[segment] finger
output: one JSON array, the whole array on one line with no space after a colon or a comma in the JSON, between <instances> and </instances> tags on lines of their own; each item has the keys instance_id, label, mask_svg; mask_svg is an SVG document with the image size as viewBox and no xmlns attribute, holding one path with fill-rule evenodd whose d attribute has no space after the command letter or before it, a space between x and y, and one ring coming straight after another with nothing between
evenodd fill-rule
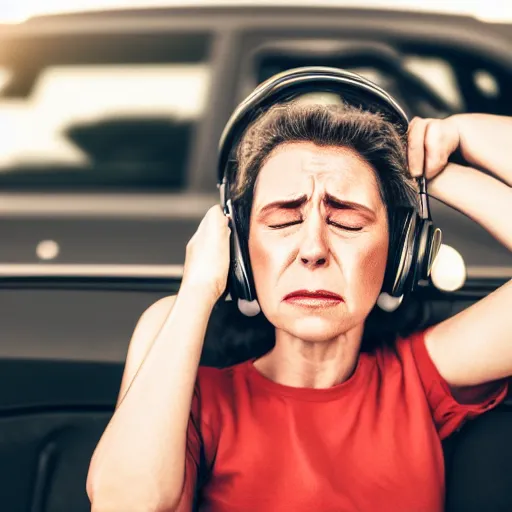
<instances>
[{"instance_id":1,"label":"finger","mask_svg":"<svg viewBox=\"0 0 512 512\"><path fill-rule=\"evenodd\" d=\"M231 218L230 214L224 212L224 210L219 204L215 205L211 208L212 212L212 215L219 221L223 223L225 223Z\"/></svg>"},{"instance_id":2,"label":"finger","mask_svg":"<svg viewBox=\"0 0 512 512\"><path fill-rule=\"evenodd\" d=\"M433 120L427 127L425 134L425 171L428 178L434 177L444 166L444 155L442 139L442 126L438 120Z\"/></svg>"},{"instance_id":3,"label":"finger","mask_svg":"<svg viewBox=\"0 0 512 512\"><path fill-rule=\"evenodd\" d=\"M219 236L223 238L231 233L231 217L229 214L225 214L222 208L220 207L211 211L211 216L206 224L204 229L211 233L216 233L216 236Z\"/></svg>"},{"instance_id":4,"label":"finger","mask_svg":"<svg viewBox=\"0 0 512 512\"><path fill-rule=\"evenodd\" d=\"M409 170L412 176L417 177L421 176L423 174L425 155L425 147L424 143L425 133L430 120L422 118L416 117L411 121L409 126L407 150L408 154L408 162Z\"/></svg>"},{"instance_id":5,"label":"finger","mask_svg":"<svg viewBox=\"0 0 512 512\"><path fill-rule=\"evenodd\" d=\"M228 224L229 220L225 214L221 206L217 204L210 207L201 221L198 229L204 229L210 231L213 226L226 225Z\"/></svg>"},{"instance_id":6,"label":"finger","mask_svg":"<svg viewBox=\"0 0 512 512\"><path fill-rule=\"evenodd\" d=\"M215 209L216 205L210 207L200 221L197 227L195 232L189 242L190 244L194 240L201 236L204 231L208 232L212 230L210 227L216 215Z\"/></svg>"},{"instance_id":7,"label":"finger","mask_svg":"<svg viewBox=\"0 0 512 512\"><path fill-rule=\"evenodd\" d=\"M219 204L215 204L209 208L206 214L206 217L212 217L214 218L219 216L220 215L224 216L223 210L221 206Z\"/></svg>"},{"instance_id":8,"label":"finger","mask_svg":"<svg viewBox=\"0 0 512 512\"><path fill-rule=\"evenodd\" d=\"M430 121L425 134L425 156L426 160L425 167L425 171L428 178L431 179L441 172L446 167L449 157L456 148L458 144L458 133L454 131L449 123L445 120L438 119Z\"/></svg>"}]
</instances>

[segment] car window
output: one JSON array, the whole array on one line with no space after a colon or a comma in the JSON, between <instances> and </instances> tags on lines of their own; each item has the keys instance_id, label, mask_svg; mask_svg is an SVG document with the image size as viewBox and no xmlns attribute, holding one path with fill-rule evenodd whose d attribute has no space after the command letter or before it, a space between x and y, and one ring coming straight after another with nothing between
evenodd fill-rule
<instances>
[{"instance_id":1,"label":"car window","mask_svg":"<svg viewBox=\"0 0 512 512\"><path fill-rule=\"evenodd\" d=\"M103 189L114 190L181 189L185 187L188 156L193 142L194 129L203 114L210 80L210 67L206 52L187 61L185 48L181 57L174 62L96 62L47 65L41 70L27 96L9 95L0 99L0 186L27 189L33 188L68 189ZM3 68L0 72L0 87L9 88L10 70Z\"/></svg>"},{"instance_id":2,"label":"car window","mask_svg":"<svg viewBox=\"0 0 512 512\"><path fill-rule=\"evenodd\" d=\"M509 70L498 67L484 58L452 48L399 44L335 40L329 40L315 46L305 40L279 41L264 43L254 51L255 68L255 81L259 83L276 73L295 67L314 65L341 67L357 73L377 83L396 98L410 116L418 115L424 117L444 117L453 113L468 111L512 115L512 108L507 93L512 83L512 75ZM247 81L243 93L255 85Z\"/></svg>"}]
</instances>

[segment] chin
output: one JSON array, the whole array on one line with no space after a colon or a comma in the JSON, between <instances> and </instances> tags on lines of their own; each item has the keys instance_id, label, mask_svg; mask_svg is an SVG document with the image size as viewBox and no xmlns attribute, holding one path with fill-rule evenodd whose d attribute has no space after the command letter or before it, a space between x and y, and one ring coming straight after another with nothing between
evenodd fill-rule
<instances>
[{"instance_id":1,"label":"chin","mask_svg":"<svg viewBox=\"0 0 512 512\"><path fill-rule=\"evenodd\" d=\"M325 318L320 316L306 316L301 318L288 319L282 324L282 329L301 340L313 343L322 343L330 340L349 330L351 326L349 326L347 322L342 319Z\"/></svg>"}]
</instances>

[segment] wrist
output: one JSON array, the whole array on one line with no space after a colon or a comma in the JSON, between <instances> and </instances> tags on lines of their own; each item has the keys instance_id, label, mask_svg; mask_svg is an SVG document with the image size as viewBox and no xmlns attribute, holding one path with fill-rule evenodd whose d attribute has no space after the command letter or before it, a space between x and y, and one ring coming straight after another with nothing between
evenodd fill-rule
<instances>
[{"instance_id":1,"label":"wrist","mask_svg":"<svg viewBox=\"0 0 512 512\"><path fill-rule=\"evenodd\" d=\"M222 295L212 288L201 283L195 283L188 281L182 281L178 294L181 298L191 303L195 309L200 306L204 306L211 310Z\"/></svg>"},{"instance_id":2,"label":"wrist","mask_svg":"<svg viewBox=\"0 0 512 512\"><path fill-rule=\"evenodd\" d=\"M457 148L461 155L468 163L473 164L471 156L466 139L467 135L468 125L471 130L471 126L477 118L477 114L462 113L451 115L448 119L456 131L458 135L458 141Z\"/></svg>"}]
</instances>

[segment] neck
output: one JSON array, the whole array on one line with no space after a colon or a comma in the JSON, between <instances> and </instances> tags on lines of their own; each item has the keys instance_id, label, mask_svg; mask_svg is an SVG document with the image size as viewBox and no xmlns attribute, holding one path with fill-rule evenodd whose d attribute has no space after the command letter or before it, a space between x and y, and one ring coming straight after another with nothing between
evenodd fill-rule
<instances>
[{"instance_id":1,"label":"neck","mask_svg":"<svg viewBox=\"0 0 512 512\"><path fill-rule=\"evenodd\" d=\"M364 325L353 329L334 338L320 341L309 341L303 340L276 328L276 340L275 347L269 352L254 362L256 369L266 377L280 384L295 387L302 387L320 389L328 388L341 383L350 378L357 364Z\"/></svg>"}]
</instances>

